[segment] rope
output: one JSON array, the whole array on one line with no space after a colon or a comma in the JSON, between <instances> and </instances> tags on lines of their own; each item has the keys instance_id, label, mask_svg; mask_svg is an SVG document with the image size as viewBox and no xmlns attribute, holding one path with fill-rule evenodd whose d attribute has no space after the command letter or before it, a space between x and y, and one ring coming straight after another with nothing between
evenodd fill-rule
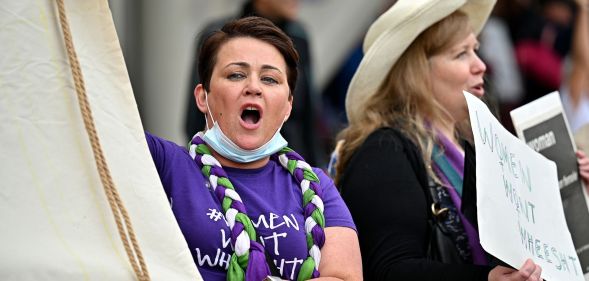
<instances>
[{"instance_id":1,"label":"rope","mask_svg":"<svg viewBox=\"0 0 589 281\"><path fill-rule=\"evenodd\" d=\"M94 123L93 117L86 93L83 77L73 42L63 0L57 0L58 9L60 22L73 77L80 108L83 117L84 125L90 141L94 157L103 187L112 211L117 227L119 234L132 267L138 280L142 281L146 281L150 280L146 265L135 235L130 218L126 210L113 181L105 159ZM124 225L121 223L123 219Z\"/></svg>"}]
</instances>

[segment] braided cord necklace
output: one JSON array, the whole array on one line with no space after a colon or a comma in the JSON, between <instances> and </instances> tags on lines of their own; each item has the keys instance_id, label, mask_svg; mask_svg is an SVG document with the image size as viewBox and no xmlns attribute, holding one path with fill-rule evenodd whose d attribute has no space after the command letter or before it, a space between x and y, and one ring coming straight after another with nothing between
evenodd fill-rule
<instances>
[{"instance_id":1,"label":"braided cord necklace","mask_svg":"<svg viewBox=\"0 0 589 281\"><path fill-rule=\"evenodd\" d=\"M231 230L231 242L234 252L231 256L226 280L257 280L262 280L271 273L266 259L264 247L257 240L256 230L246 211L245 205L219 162L211 154L210 149L202 139L202 131L192 139L189 149L190 155L200 168L203 174L209 180L215 195L221 203L225 217ZM272 160L279 162L295 179L300 186L303 196L303 205L308 256L304 261L299 271L297 280L306 280L319 277L318 267L321 259L320 249L324 246L325 238L324 230L325 226L323 196L318 177L313 171L310 165L304 161L302 157L290 148L286 147L277 153L271 156Z\"/></svg>"}]
</instances>

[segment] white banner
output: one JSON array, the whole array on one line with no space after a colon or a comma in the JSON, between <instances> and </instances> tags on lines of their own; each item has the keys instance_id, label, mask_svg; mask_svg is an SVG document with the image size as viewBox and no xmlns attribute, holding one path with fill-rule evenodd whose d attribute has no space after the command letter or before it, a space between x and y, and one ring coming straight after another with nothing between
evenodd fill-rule
<instances>
[{"instance_id":1,"label":"white banner","mask_svg":"<svg viewBox=\"0 0 589 281\"><path fill-rule=\"evenodd\" d=\"M0 12L0 122L0 280L136 280L120 238L98 174L87 134L84 128L57 14L57 3L51 0L2 1ZM147 147L141 123L109 8L106 0L67 0L65 4L73 39L83 72L88 97L103 150L115 184L128 211L152 280L202 280L197 270L186 243L173 215Z\"/></svg>"},{"instance_id":2,"label":"white banner","mask_svg":"<svg viewBox=\"0 0 589 281\"><path fill-rule=\"evenodd\" d=\"M483 102L469 93L464 92L468 104L476 151L477 199L479 232L481 244L486 251L516 268L520 267L527 258L531 258L543 268L542 277L552 281L584 281L583 274L565 220L559 189L556 167L554 163L533 150L502 127Z\"/></svg>"}]
</instances>

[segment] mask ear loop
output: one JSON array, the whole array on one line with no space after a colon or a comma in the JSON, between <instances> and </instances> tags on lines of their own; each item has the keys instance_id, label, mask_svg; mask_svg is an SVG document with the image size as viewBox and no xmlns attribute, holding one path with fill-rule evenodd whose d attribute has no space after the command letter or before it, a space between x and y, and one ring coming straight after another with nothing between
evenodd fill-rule
<instances>
[{"instance_id":1,"label":"mask ear loop","mask_svg":"<svg viewBox=\"0 0 589 281\"><path fill-rule=\"evenodd\" d=\"M215 123L212 112L211 111L208 102L208 94L206 90L204 90L205 98L205 102L207 107L208 113L210 116L212 120L213 124ZM207 129L207 130L211 128L208 123L208 119L205 113L205 121Z\"/></svg>"}]
</instances>

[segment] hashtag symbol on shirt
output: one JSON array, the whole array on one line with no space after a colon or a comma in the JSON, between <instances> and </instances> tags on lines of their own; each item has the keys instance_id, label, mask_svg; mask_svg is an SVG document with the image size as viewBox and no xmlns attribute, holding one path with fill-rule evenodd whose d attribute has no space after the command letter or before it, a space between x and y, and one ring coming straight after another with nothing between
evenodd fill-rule
<instances>
[{"instance_id":1,"label":"hashtag symbol on shirt","mask_svg":"<svg viewBox=\"0 0 589 281\"><path fill-rule=\"evenodd\" d=\"M215 209L209 209L210 213L209 211L206 215L208 215L211 220L217 221L222 218L223 218L223 214Z\"/></svg>"}]
</instances>

